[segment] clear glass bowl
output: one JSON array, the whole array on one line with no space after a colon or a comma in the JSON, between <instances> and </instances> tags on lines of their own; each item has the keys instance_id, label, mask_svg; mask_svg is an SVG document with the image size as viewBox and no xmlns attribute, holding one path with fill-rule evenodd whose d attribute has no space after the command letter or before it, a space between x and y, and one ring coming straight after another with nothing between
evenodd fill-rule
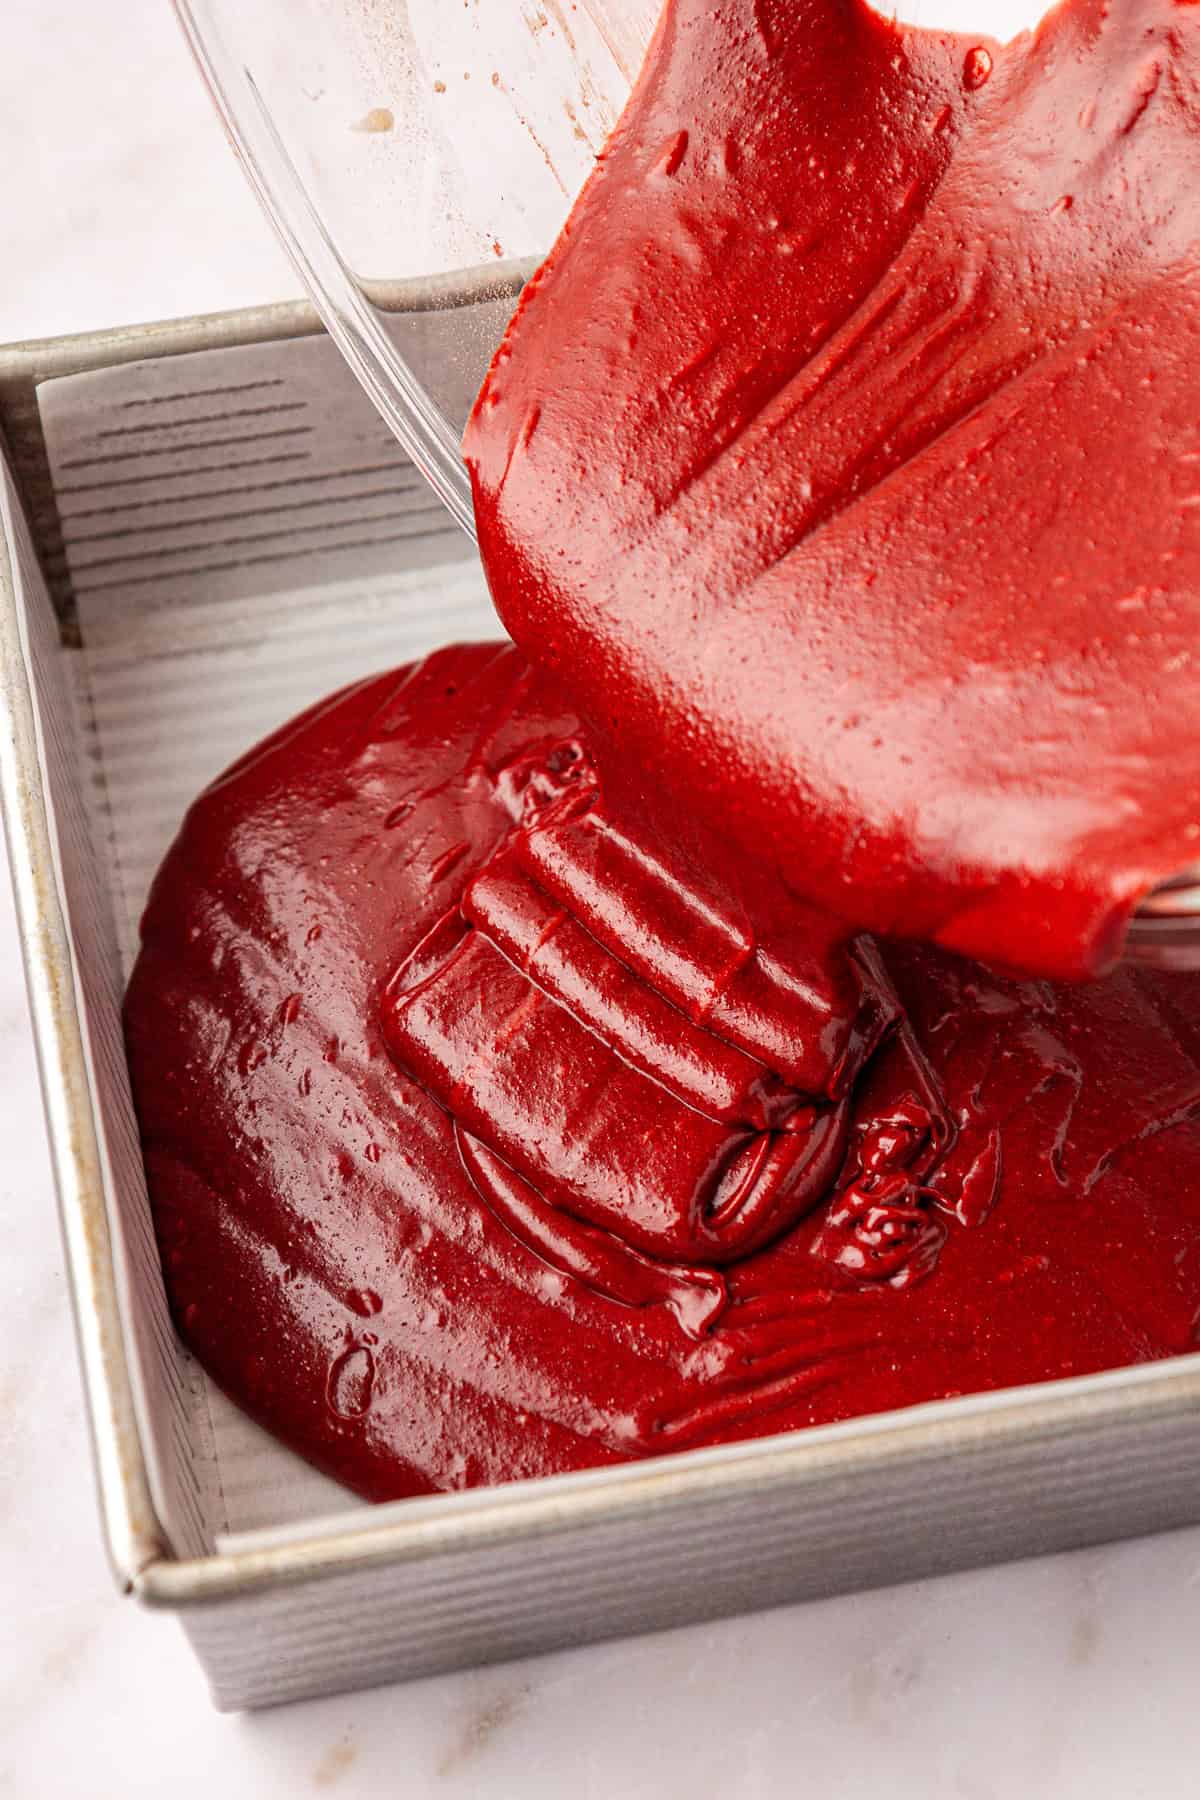
<instances>
[{"instance_id":1,"label":"clear glass bowl","mask_svg":"<svg viewBox=\"0 0 1200 1800\"><path fill-rule=\"evenodd\" d=\"M622 107L649 42L664 0L265 0L173 0L235 151L332 337L394 434L463 530L475 535L470 487L459 449L465 418L525 279L550 248ZM1154 891L1132 922L1127 953L1135 960L1167 968L1200 967L1200 864ZM933 28L972 30L1004 40L1039 21L1047 0L873 0L878 9Z\"/></svg>"},{"instance_id":2,"label":"clear glass bowl","mask_svg":"<svg viewBox=\"0 0 1200 1800\"><path fill-rule=\"evenodd\" d=\"M473 532L470 491L458 444L467 411L525 277L548 250L628 94L659 10L659 0L485 0L471 7L426 0L178 0L175 6L234 148L332 336L396 436L464 530Z\"/></svg>"},{"instance_id":3,"label":"clear glass bowl","mask_svg":"<svg viewBox=\"0 0 1200 1800\"><path fill-rule=\"evenodd\" d=\"M457 445L467 411L524 279L548 251L628 95L665 0L285 0L173 0L235 151L332 335L392 430L464 530L473 531L469 487ZM966 28L1006 39L1037 20L1046 0L897 0L903 18L936 28ZM890 0L872 0L880 12L895 12Z\"/></svg>"}]
</instances>

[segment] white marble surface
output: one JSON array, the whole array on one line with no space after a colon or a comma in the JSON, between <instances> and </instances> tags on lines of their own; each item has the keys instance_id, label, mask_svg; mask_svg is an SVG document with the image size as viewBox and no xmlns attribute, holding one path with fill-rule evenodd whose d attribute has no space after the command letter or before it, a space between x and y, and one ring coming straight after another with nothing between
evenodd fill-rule
<instances>
[{"instance_id":1,"label":"white marble surface","mask_svg":"<svg viewBox=\"0 0 1200 1800\"><path fill-rule=\"evenodd\" d=\"M115 1596L102 1558L25 1002L8 891L0 891L0 1198L7 1224L0 1289L0 1789L28 1800L169 1794L247 1800L327 1792L364 1799L522 1795L523 1800L743 1800L790 1795L1046 1800L1167 1800L1196 1793L1200 1738L1194 1659L1200 1632L1200 1532L860 1597L451 1679L232 1720L211 1713L198 1669L173 1621L141 1614ZM100 8L81 0L9 0L0 10L1 340L284 296L295 283L252 207L177 40L165 0L130 0Z\"/></svg>"}]
</instances>

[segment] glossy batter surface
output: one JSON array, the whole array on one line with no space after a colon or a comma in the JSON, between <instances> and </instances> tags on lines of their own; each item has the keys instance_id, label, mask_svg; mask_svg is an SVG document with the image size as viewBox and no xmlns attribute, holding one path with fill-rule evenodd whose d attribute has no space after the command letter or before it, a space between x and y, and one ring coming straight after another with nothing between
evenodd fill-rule
<instances>
[{"instance_id":1,"label":"glossy batter surface","mask_svg":"<svg viewBox=\"0 0 1200 1800\"><path fill-rule=\"evenodd\" d=\"M706 860L751 863L758 888L809 896L870 929L931 938L995 963L1065 978L1111 962L1136 897L1198 856L1200 732L1200 7L1188 0L1069 0L1011 46L893 27L856 0L671 0L629 109L551 258L530 286L467 431L483 550L504 624L536 663L554 671L594 730L605 773L701 842Z\"/></svg>"},{"instance_id":2,"label":"glossy batter surface","mask_svg":"<svg viewBox=\"0 0 1200 1800\"><path fill-rule=\"evenodd\" d=\"M894 29L854 0L673 0L623 125L498 356L468 435L488 574L517 647L457 648L333 698L250 755L196 803L155 884L127 1006L130 1058L167 1281L180 1330L224 1388L301 1453L376 1499L577 1468L1190 1351L1200 1308L1200 980L1115 973L1083 987L1052 984L1109 961L1136 894L1195 855L1200 779L1200 101L1200 6L1179 0L1072 0L1011 48ZM1011 981L953 956L956 948L1035 972ZM942 949L875 939L859 928L938 940Z\"/></svg>"},{"instance_id":3,"label":"glossy batter surface","mask_svg":"<svg viewBox=\"0 0 1200 1800\"><path fill-rule=\"evenodd\" d=\"M722 881L683 864L628 812L615 819L586 734L552 685L508 646L451 649L334 697L251 753L195 804L154 885L127 1005L128 1043L165 1272L180 1331L227 1392L301 1453L374 1499L559 1471L821 1422L956 1393L1112 1366L1193 1349L1200 1298L1200 981L1119 974L1083 988L1006 981L933 949L841 942L809 917L776 941L755 933Z\"/></svg>"}]
</instances>

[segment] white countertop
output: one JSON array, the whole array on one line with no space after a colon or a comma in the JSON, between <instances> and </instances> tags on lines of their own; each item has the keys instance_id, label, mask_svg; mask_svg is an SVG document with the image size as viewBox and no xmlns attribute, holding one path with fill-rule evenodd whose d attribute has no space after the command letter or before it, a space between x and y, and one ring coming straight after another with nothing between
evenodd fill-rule
<instances>
[{"instance_id":1,"label":"white countertop","mask_svg":"<svg viewBox=\"0 0 1200 1800\"><path fill-rule=\"evenodd\" d=\"M0 893L0 1193L10 1223L0 1270L0 1792L26 1800L149 1795L255 1800L329 1791L341 1797L522 1796L522 1800L745 1800L794 1794L898 1800L1168 1799L1197 1792L1200 1728L1195 1669L1200 1630L1200 1531L833 1602L249 1718L217 1717L178 1626L118 1600L103 1561L22 978L7 886ZM8 0L0 27L0 219L3 223L0 341L283 297L296 292L294 279L257 214L191 70L164 0L128 0L100 8L80 0Z\"/></svg>"}]
</instances>

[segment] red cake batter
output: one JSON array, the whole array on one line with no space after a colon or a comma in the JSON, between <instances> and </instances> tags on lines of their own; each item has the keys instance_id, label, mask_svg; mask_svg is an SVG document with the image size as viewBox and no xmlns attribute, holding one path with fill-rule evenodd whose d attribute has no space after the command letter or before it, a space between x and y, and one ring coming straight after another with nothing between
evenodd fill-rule
<instances>
[{"instance_id":1,"label":"red cake batter","mask_svg":"<svg viewBox=\"0 0 1200 1800\"><path fill-rule=\"evenodd\" d=\"M467 431L482 545L501 618L532 660L555 672L593 729L610 784L654 782L656 802L735 846L734 858L874 930L921 936L1020 970L1070 977L1107 965L1138 895L1200 856L1200 7L1185 0L1071 0L1010 46L896 28L853 0L673 0L632 102L562 239L527 292Z\"/></svg>"},{"instance_id":2,"label":"red cake batter","mask_svg":"<svg viewBox=\"0 0 1200 1800\"><path fill-rule=\"evenodd\" d=\"M1007 981L931 948L833 944L760 947L716 880L665 868L653 843L614 824L576 719L512 647L453 648L328 701L254 752L196 803L155 884L128 1000L129 1046L164 1265L181 1332L224 1388L302 1453L373 1498L545 1473L820 1422L950 1394L1112 1366L1193 1348L1200 1290L1200 980L1120 973L1079 988Z\"/></svg>"},{"instance_id":3,"label":"red cake batter","mask_svg":"<svg viewBox=\"0 0 1200 1800\"><path fill-rule=\"evenodd\" d=\"M1180 0L1077 0L1010 49L895 29L854 0L675 0L617 138L497 359L468 437L490 578L520 646L458 647L335 696L253 751L195 804L154 885L126 1008L130 1059L167 1282L181 1332L228 1393L309 1458L374 1499L568 1470L1194 1349L1200 1290L1200 979L1117 972L1083 986L1051 982L1108 961L1137 893L1195 855L1200 706L1191 660L1200 592L1200 6ZM941 949L865 936L862 927L930 937L1027 970L1009 979Z\"/></svg>"}]
</instances>

